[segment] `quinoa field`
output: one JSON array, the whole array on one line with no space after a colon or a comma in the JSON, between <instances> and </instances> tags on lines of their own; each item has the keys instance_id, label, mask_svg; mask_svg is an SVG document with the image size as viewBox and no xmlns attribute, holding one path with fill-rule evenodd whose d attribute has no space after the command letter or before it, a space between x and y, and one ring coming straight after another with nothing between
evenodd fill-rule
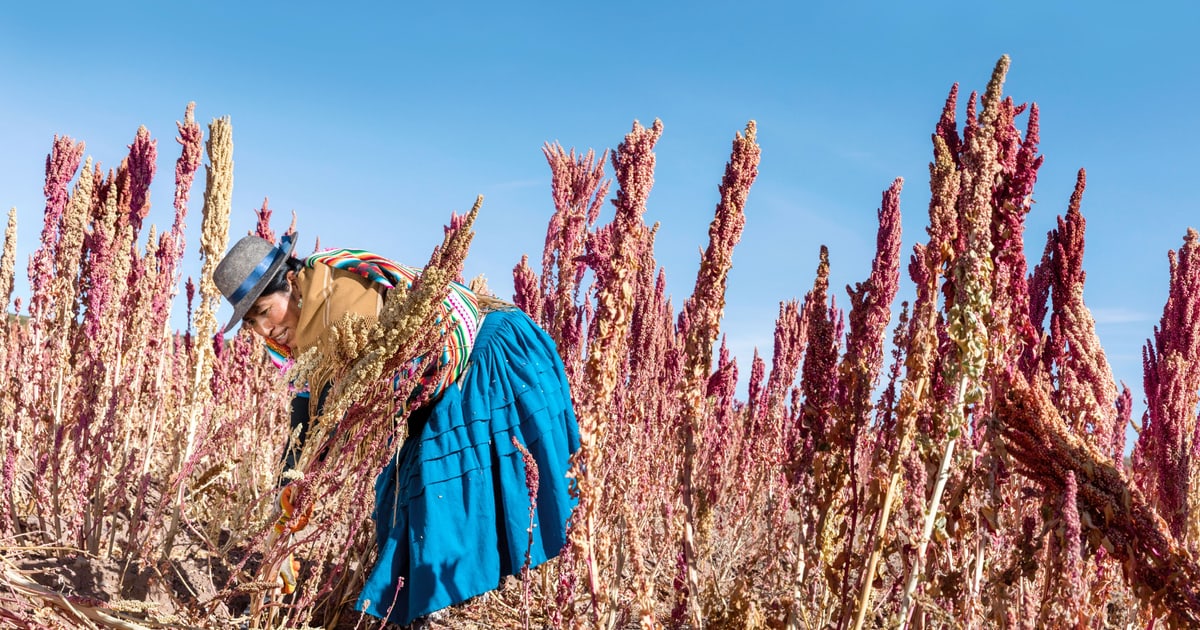
<instances>
[{"instance_id":1,"label":"quinoa field","mask_svg":"<svg viewBox=\"0 0 1200 630\"><path fill-rule=\"evenodd\" d=\"M557 341L571 385L583 443L571 466L578 498L560 558L506 579L496 590L420 621L428 628L835 628L1200 628L1200 235L1181 225L1179 248L1163 254L1170 294L1143 347L1145 409L1113 375L1085 300L1085 172L1066 206L1038 205L1059 218L1049 234L1025 234L1041 158L1038 108L1004 95L1005 56L980 92L951 90L931 132L928 208L904 208L929 218L913 250L901 252L902 189L926 182L882 181L871 273L843 291L829 285L829 251L796 252L812 259L811 287L803 296L762 296L779 304L770 359L737 365L721 329L728 275L744 228L754 214L752 189L762 157L753 120L734 132L708 234L692 283L668 288L654 252L657 227L644 222L663 122L635 123L613 148L582 152L544 145L553 213L546 218L545 250L513 261L514 294L493 296L524 309ZM312 512L307 526L289 538L272 534L291 392L249 330L220 335L212 270L237 234L230 235L233 129L227 117L199 125L189 104L170 147L139 128L117 169L100 170L75 138L47 138L44 223L20 231L39 245L28 263L29 295L15 298L17 214L9 212L0 271L0 611L2 628L379 628L352 607L374 553L373 482L405 435L394 414L416 383L391 388L397 367L433 346L431 307L462 271L485 199L463 199L469 211L446 216L445 240L430 244L425 275L410 291L392 291L376 328L345 331L336 347L292 365L291 377L332 369L346 385L332 395L292 476L298 509ZM163 228L145 224L152 178L175 177L174 223ZM298 590L281 595L274 576L289 553L302 561ZM268 239L287 229L263 203L256 231ZM200 277L183 278L181 260L200 256ZM1040 259L1026 259L1026 240L1045 245ZM203 165L203 194L191 195ZM898 302L904 284L914 297Z\"/></svg>"}]
</instances>

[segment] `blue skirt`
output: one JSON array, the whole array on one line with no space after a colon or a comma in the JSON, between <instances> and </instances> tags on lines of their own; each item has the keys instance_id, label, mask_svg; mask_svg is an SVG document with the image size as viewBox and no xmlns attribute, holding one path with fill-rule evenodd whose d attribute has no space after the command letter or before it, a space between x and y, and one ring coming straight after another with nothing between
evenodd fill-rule
<instances>
[{"instance_id":1,"label":"blue skirt","mask_svg":"<svg viewBox=\"0 0 1200 630\"><path fill-rule=\"evenodd\" d=\"M530 553L532 567L556 556L566 541L566 522L575 503L568 490L568 457L579 448L578 428L563 367L552 339L523 312L515 309L489 312L482 323L465 373L435 401L409 417L409 435L396 456L377 478L375 519L379 557L361 592L356 609L403 626L418 617L497 588L503 576L519 573ZM529 450L538 466L539 480L530 544L530 503L523 458L512 442L513 436Z\"/></svg>"}]
</instances>

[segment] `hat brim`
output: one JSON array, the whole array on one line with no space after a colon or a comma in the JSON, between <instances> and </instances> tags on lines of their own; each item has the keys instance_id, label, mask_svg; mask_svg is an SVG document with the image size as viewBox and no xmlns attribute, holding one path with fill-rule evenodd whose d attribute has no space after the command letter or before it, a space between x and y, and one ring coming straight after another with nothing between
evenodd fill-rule
<instances>
[{"instance_id":1,"label":"hat brim","mask_svg":"<svg viewBox=\"0 0 1200 630\"><path fill-rule=\"evenodd\" d=\"M285 235L281 242L282 247L276 245L275 252L275 259L259 280L234 306L234 314L222 330L222 334L226 333L239 324L253 305L261 296L262 292L290 257L295 247L297 238L295 233L289 235Z\"/></svg>"}]
</instances>

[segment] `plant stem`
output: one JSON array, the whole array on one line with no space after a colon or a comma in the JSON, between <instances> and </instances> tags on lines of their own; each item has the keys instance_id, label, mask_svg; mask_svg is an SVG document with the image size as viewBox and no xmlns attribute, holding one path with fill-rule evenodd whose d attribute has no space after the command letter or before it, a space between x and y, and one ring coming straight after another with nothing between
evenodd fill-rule
<instances>
[{"instance_id":1,"label":"plant stem","mask_svg":"<svg viewBox=\"0 0 1200 630\"><path fill-rule=\"evenodd\" d=\"M898 493L901 477L900 465L902 457L910 449L915 423L915 410L905 410L902 405L900 422L901 432L898 446L892 453L889 465L890 477L869 559L864 574L854 626L854 630L860 630L864 622L866 611L872 597L873 578L881 556L886 532L893 504ZM927 378L919 378L912 389L912 394L907 400L920 401L928 382Z\"/></svg>"},{"instance_id":2,"label":"plant stem","mask_svg":"<svg viewBox=\"0 0 1200 630\"><path fill-rule=\"evenodd\" d=\"M924 526L918 549L918 554L911 571L901 601L901 621L900 630L906 630L908 625L913 606L913 600L912 596L915 591L917 581L922 572L927 549L935 523L942 493L949 475L949 469L956 443L958 438L952 438L948 441L940 467L933 492L927 512Z\"/></svg>"},{"instance_id":3,"label":"plant stem","mask_svg":"<svg viewBox=\"0 0 1200 630\"><path fill-rule=\"evenodd\" d=\"M889 521L891 510L900 480L900 473L894 466L882 507L882 511L869 559L863 577L863 583L860 594L853 630L860 630L864 622L866 611L872 596L873 584L873 579L882 551L884 537Z\"/></svg>"}]
</instances>

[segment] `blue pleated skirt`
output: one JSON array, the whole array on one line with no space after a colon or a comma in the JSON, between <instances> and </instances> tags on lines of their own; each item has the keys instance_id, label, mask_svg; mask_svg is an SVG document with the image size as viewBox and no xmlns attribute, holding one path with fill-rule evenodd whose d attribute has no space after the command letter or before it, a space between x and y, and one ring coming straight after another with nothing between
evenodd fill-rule
<instances>
[{"instance_id":1,"label":"blue pleated skirt","mask_svg":"<svg viewBox=\"0 0 1200 630\"><path fill-rule=\"evenodd\" d=\"M504 576L521 572L528 550L533 567L557 555L566 541L566 521L575 503L568 491L568 457L579 448L579 432L565 375L553 341L522 311L514 309L489 312L481 325L466 372L433 403L413 412L409 420L409 435L394 459L377 477L375 519L379 557L361 592L356 609L404 626L418 617L496 588ZM524 460L512 441L513 436L531 452L538 466L539 480L530 544L530 504Z\"/></svg>"}]
</instances>

